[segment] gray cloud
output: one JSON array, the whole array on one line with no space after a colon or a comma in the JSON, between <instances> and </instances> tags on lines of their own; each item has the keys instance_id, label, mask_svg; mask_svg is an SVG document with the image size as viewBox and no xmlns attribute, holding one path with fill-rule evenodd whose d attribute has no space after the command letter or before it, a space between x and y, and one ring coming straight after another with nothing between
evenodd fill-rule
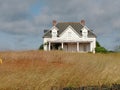
<instances>
[{"instance_id":1,"label":"gray cloud","mask_svg":"<svg viewBox=\"0 0 120 90\"><path fill-rule=\"evenodd\" d=\"M118 40L119 37L120 39L120 35L118 34L120 29L120 9L119 11L120 5L119 6L120 1L118 0L115 1L111 0L99 0L101 1L95 0L70 0L69 2L66 0L61 0L59 1L55 0L51 0L52 3L48 3L48 10L46 14L52 17L53 17L59 21L80 21L81 19L85 19L88 27L94 30L94 31L98 36L98 41L100 37L101 38L100 40L102 44L102 45L107 46L105 47L109 49L111 48L115 46L115 45L114 41ZM104 39L103 37L104 35ZM47 3L47 0L46 1Z\"/></svg>"},{"instance_id":2,"label":"gray cloud","mask_svg":"<svg viewBox=\"0 0 120 90\"><path fill-rule=\"evenodd\" d=\"M3 0L5 1L1 1L0 4L1 4L0 7L0 31L8 32L9 33L23 33L23 34L25 33L34 32L36 29L33 23L32 18L30 21L30 17L31 19L32 17L30 13L29 10L32 4L34 4L36 0Z\"/></svg>"},{"instance_id":3,"label":"gray cloud","mask_svg":"<svg viewBox=\"0 0 120 90\"><path fill-rule=\"evenodd\" d=\"M14 34L18 35L22 34L27 35L31 34L39 36L39 34L42 38L43 30L43 29L50 28L52 20L54 19L58 21L58 22L61 21L71 21L78 22L82 19L84 19L86 20L86 24L89 28L94 30L94 31L98 36L98 41L99 39L101 43L108 48L110 48L114 47L115 46L115 42L117 42L120 37L119 33L120 33L120 9L119 11L120 5L119 6L120 1L118 0L115 1L111 0L68 0L40 0L42 1L36 0L6 0L2 1L2 0L0 2L0 31L5 32L10 34ZM41 9L39 11L40 13L36 15L34 15L32 14L30 8L31 10L32 5L35 5L35 3L39 3ZM23 41L25 40L16 38L16 40L23 40ZM113 46L111 44L114 42ZM105 41L104 39L105 37Z\"/></svg>"}]
</instances>

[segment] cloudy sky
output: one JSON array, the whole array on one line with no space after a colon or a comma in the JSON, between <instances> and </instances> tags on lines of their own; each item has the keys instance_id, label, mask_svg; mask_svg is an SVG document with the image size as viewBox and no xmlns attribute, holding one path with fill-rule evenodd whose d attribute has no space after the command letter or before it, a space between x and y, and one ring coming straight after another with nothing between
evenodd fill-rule
<instances>
[{"instance_id":1,"label":"cloudy sky","mask_svg":"<svg viewBox=\"0 0 120 90\"><path fill-rule=\"evenodd\" d=\"M43 30L46 29L50 28L52 25L52 20L56 20L59 22L78 22L82 19L86 20L86 25L96 33L97 37L97 39L100 43L101 45L110 50L113 49L116 45L120 45L120 0L0 0L0 50L33 50L38 49L38 48L42 42Z\"/></svg>"}]
</instances>

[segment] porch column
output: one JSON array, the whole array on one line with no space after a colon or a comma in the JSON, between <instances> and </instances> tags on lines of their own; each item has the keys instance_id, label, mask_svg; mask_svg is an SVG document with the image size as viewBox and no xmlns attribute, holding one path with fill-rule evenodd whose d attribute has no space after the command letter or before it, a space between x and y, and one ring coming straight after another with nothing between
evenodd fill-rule
<instances>
[{"instance_id":1,"label":"porch column","mask_svg":"<svg viewBox=\"0 0 120 90\"><path fill-rule=\"evenodd\" d=\"M49 52L51 49L51 42L49 42Z\"/></svg>"},{"instance_id":2,"label":"porch column","mask_svg":"<svg viewBox=\"0 0 120 90\"><path fill-rule=\"evenodd\" d=\"M77 42L77 52L79 52L79 42Z\"/></svg>"},{"instance_id":3,"label":"porch column","mask_svg":"<svg viewBox=\"0 0 120 90\"><path fill-rule=\"evenodd\" d=\"M92 42L90 42L90 52L94 51L91 49L93 49L92 44Z\"/></svg>"},{"instance_id":4,"label":"porch column","mask_svg":"<svg viewBox=\"0 0 120 90\"><path fill-rule=\"evenodd\" d=\"M64 47L63 43L64 44L62 41L61 45L62 51Z\"/></svg>"}]
</instances>

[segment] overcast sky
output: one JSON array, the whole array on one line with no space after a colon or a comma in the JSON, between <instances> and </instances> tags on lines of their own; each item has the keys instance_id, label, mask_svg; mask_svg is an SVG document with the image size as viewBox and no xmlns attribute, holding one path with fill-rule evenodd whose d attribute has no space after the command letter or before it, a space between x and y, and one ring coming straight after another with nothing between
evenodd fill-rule
<instances>
[{"instance_id":1,"label":"overcast sky","mask_svg":"<svg viewBox=\"0 0 120 90\"><path fill-rule=\"evenodd\" d=\"M50 28L52 25L52 20L56 20L59 22L80 22L81 19L84 19L86 22L86 26L94 31L94 32L97 36L97 40L99 41L101 45L110 50L113 49L116 45L120 45L120 0L0 0L0 50L33 50L38 49L38 48L42 42L43 30L46 29Z\"/></svg>"}]
</instances>

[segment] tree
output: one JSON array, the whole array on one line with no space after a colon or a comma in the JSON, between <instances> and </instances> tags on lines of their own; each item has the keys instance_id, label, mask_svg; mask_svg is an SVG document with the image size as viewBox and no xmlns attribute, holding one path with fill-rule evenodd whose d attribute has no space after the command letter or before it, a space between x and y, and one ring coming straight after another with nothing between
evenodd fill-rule
<instances>
[{"instance_id":1,"label":"tree","mask_svg":"<svg viewBox=\"0 0 120 90\"><path fill-rule=\"evenodd\" d=\"M96 53L107 53L108 51L108 50L101 46L97 40L96 43L96 48L95 49Z\"/></svg>"},{"instance_id":2,"label":"tree","mask_svg":"<svg viewBox=\"0 0 120 90\"><path fill-rule=\"evenodd\" d=\"M101 47L101 46L97 40L96 43L96 47Z\"/></svg>"}]
</instances>

